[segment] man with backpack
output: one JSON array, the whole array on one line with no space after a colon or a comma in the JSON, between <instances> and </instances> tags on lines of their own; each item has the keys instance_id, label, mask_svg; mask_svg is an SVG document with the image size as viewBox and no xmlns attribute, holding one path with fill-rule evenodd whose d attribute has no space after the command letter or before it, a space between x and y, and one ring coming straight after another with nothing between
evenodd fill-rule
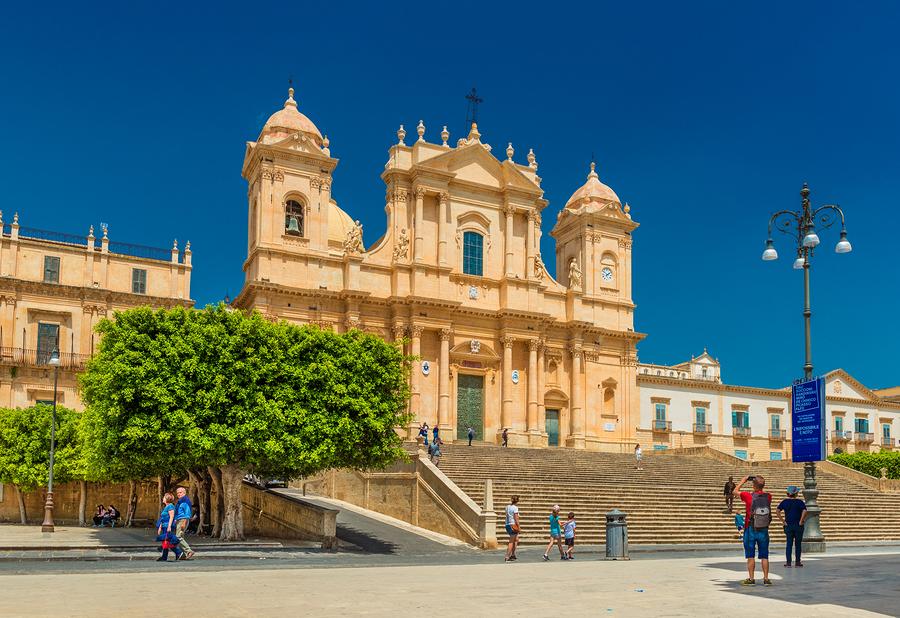
<instances>
[{"instance_id":1,"label":"man with backpack","mask_svg":"<svg viewBox=\"0 0 900 618\"><path fill-rule=\"evenodd\" d=\"M768 557L769 541L769 528L772 519L771 508L771 494L764 492L765 480L762 476L747 475L737 483L733 494L738 496L745 505L746 513L743 543L747 562L748 578L740 583L746 586L755 585L755 558L758 549L758 557L761 563L764 577L763 582L767 586L772 585L769 575L769 561ZM741 487L749 481L753 484L753 492L741 491Z\"/></svg>"}]
</instances>

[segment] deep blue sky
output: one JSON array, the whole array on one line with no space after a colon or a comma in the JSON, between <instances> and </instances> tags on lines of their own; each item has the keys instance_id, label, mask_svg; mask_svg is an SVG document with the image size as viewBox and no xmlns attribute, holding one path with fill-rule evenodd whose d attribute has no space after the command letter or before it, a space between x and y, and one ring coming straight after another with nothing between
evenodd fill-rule
<instances>
[{"instance_id":1,"label":"deep blue sky","mask_svg":"<svg viewBox=\"0 0 900 618\"><path fill-rule=\"evenodd\" d=\"M802 373L801 274L792 270L787 237L777 238L782 259L771 264L760 261L769 213L798 206L802 181L810 182L814 204L839 202L846 210L853 254L835 256L836 230L827 231L813 268L814 362L820 372L841 366L872 388L898 384L900 272L896 239L900 222L900 3L819 2L749 3L593 2L565 9L563 3L323 3L221 4L186 8L188 3L62 4L9 5L0 24L0 101L2 206L7 221L16 210L23 225L81 234L105 220L114 240L167 247L191 239L195 262L192 295L200 306L240 291L246 246L246 184L239 176L245 141L255 139L265 119L284 102L288 77L293 75L301 109L330 137L332 154L341 160L332 189L341 206L364 223L367 244L384 231L384 186L379 176L400 122L410 131L424 118L432 142L446 123L455 141L465 128L465 93L475 84L485 100L478 120L483 137L499 155L511 140L521 161L533 146L549 204L543 219L545 256L554 255L549 231L568 196L583 183L593 151L601 178L631 204L635 221L634 272L637 329L650 335L639 347L640 360L672 364L708 348L721 362L728 383L783 386Z\"/></svg>"}]
</instances>

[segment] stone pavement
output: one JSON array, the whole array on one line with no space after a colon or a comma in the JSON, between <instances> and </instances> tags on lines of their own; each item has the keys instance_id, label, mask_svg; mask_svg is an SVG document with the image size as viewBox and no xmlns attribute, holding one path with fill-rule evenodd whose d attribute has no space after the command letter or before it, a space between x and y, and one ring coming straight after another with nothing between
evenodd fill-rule
<instances>
[{"instance_id":1,"label":"stone pavement","mask_svg":"<svg viewBox=\"0 0 900 618\"><path fill-rule=\"evenodd\" d=\"M805 569L773 571L774 587L741 588L743 561L728 556L679 558L637 559L627 562L608 562L595 559L545 563L533 558L515 563L463 564L448 566L375 566L356 568L284 568L280 562L266 569L182 570L176 565L158 565L140 572L37 573L0 575L0 589L15 590L15 594L0 595L0 616L92 616L108 614L157 617L170 596L178 595L184 611L199 617L320 615L324 616L487 615L696 616L739 616L843 617L895 615L898 598L895 574L900 566L900 554L868 553L809 558Z\"/></svg>"}]
</instances>

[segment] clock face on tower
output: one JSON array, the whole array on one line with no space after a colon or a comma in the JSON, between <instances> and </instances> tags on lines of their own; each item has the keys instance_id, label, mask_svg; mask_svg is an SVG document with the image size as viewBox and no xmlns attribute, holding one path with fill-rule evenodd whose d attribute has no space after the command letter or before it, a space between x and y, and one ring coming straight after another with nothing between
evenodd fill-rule
<instances>
[{"instance_id":1,"label":"clock face on tower","mask_svg":"<svg viewBox=\"0 0 900 618\"><path fill-rule=\"evenodd\" d=\"M606 267L602 269L601 273L602 277L605 282L611 282L613 278L613 273L611 269L607 267Z\"/></svg>"}]
</instances>

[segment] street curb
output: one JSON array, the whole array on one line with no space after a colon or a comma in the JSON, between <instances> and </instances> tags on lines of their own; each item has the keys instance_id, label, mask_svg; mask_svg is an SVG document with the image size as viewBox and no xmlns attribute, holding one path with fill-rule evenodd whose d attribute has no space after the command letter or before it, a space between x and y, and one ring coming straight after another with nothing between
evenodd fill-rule
<instances>
[{"instance_id":1,"label":"street curb","mask_svg":"<svg viewBox=\"0 0 900 618\"><path fill-rule=\"evenodd\" d=\"M0 552L9 551L25 552L30 551L94 551L144 549L153 545L153 540L146 543L111 545L70 545L49 547L45 546L8 546L0 547ZM217 551L235 549L291 549L279 542L237 542L231 543L192 544L203 550Z\"/></svg>"}]
</instances>

